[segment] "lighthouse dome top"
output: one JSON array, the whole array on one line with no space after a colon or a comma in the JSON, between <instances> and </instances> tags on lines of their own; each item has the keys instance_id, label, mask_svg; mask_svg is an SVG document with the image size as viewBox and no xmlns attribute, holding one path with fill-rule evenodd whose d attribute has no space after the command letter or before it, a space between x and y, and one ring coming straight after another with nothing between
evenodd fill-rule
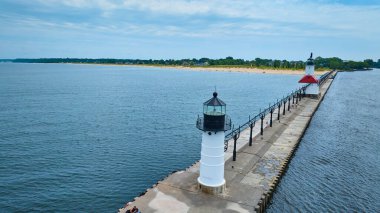
<instances>
[{"instance_id":1,"label":"lighthouse dome top","mask_svg":"<svg viewBox=\"0 0 380 213\"><path fill-rule=\"evenodd\" d=\"M306 63L306 65L314 65L313 53L312 52Z\"/></svg>"},{"instance_id":2,"label":"lighthouse dome top","mask_svg":"<svg viewBox=\"0 0 380 213\"><path fill-rule=\"evenodd\" d=\"M217 91L216 93L215 91L213 94L213 97L207 101L203 103L205 104L203 105L210 106L226 106L226 105L222 100L217 97L218 95Z\"/></svg>"}]
</instances>

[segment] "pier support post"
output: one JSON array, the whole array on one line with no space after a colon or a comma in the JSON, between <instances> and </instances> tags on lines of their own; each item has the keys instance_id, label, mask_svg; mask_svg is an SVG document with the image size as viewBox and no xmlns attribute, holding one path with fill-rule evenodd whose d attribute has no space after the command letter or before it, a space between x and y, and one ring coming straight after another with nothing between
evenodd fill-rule
<instances>
[{"instance_id":1,"label":"pier support post","mask_svg":"<svg viewBox=\"0 0 380 213\"><path fill-rule=\"evenodd\" d=\"M263 135L263 125L264 115L262 114L260 118L261 118L261 129L260 134Z\"/></svg>"},{"instance_id":2,"label":"pier support post","mask_svg":"<svg viewBox=\"0 0 380 213\"><path fill-rule=\"evenodd\" d=\"M271 108L270 113L270 127L272 127L272 118L273 112L273 108Z\"/></svg>"}]
</instances>

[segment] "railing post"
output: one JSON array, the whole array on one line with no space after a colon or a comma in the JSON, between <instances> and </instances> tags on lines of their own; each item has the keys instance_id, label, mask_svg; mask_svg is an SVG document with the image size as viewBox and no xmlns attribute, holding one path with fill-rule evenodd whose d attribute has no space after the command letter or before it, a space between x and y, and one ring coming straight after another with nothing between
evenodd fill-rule
<instances>
[{"instance_id":1,"label":"railing post","mask_svg":"<svg viewBox=\"0 0 380 213\"><path fill-rule=\"evenodd\" d=\"M287 100L283 101L283 115L285 115L286 101Z\"/></svg>"},{"instance_id":2,"label":"railing post","mask_svg":"<svg viewBox=\"0 0 380 213\"><path fill-rule=\"evenodd\" d=\"M250 126L250 133L249 142L249 146L252 146L252 133L254 125L254 123L251 123Z\"/></svg>"},{"instance_id":3,"label":"railing post","mask_svg":"<svg viewBox=\"0 0 380 213\"><path fill-rule=\"evenodd\" d=\"M234 140L234 144L233 157L233 161L236 161L236 149L237 139L239 138L240 134L240 127L239 125L238 133L237 133L233 136Z\"/></svg>"},{"instance_id":4,"label":"railing post","mask_svg":"<svg viewBox=\"0 0 380 213\"><path fill-rule=\"evenodd\" d=\"M290 101L291 99L289 95L288 100L288 111L290 111Z\"/></svg>"},{"instance_id":5,"label":"railing post","mask_svg":"<svg viewBox=\"0 0 380 213\"><path fill-rule=\"evenodd\" d=\"M302 97L301 98L302 94L301 96L301 91L299 91L298 93L299 99L299 103L301 101Z\"/></svg>"},{"instance_id":6,"label":"railing post","mask_svg":"<svg viewBox=\"0 0 380 213\"><path fill-rule=\"evenodd\" d=\"M296 103L298 106L298 98L299 100L298 95L298 91L296 94Z\"/></svg>"},{"instance_id":7,"label":"railing post","mask_svg":"<svg viewBox=\"0 0 380 213\"><path fill-rule=\"evenodd\" d=\"M260 134L263 135L263 125L264 115L262 114L260 118L261 118L261 129Z\"/></svg>"},{"instance_id":8,"label":"railing post","mask_svg":"<svg viewBox=\"0 0 380 213\"><path fill-rule=\"evenodd\" d=\"M292 94L292 103L294 106L294 94Z\"/></svg>"},{"instance_id":9,"label":"railing post","mask_svg":"<svg viewBox=\"0 0 380 213\"><path fill-rule=\"evenodd\" d=\"M273 108L271 108L270 113L270 127L272 127L272 118L273 112Z\"/></svg>"},{"instance_id":10,"label":"railing post","mask_svg":"<svg viewBox=\"0 0 380 213\"><path fill-rule=\"evenodd\" d=\"M234 136L234 142L233 157L233 161L236 161L236 148L237 138L235 134Z\"/></svg>"},{"instance_id":11,"label":"railing post","mask_svg":"<svg viewBox=\"0 0 380 213\"><path fill-rule=\"evenodd\" d=\"M278 106L278 116L277 120L280 120L280 113L281 103L279 103Z\"/></svg>"}]
</instances>

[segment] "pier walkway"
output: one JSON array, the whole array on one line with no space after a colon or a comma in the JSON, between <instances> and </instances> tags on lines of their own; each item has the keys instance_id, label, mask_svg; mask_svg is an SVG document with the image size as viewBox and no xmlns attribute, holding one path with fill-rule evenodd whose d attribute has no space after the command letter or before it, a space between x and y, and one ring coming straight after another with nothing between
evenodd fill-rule
<instances>
[{"instance_id":1,"label":"pier walkway","mask_svg":"<svg viewBox=\"0 0 380 213\"><path fill-rule=\"evenodd\" d=\"M199 175L199 161L183 171L175 172L151 188L143 195L134 199L130 206L137 206L142 213L155 212L201 212L248 212L263 211L265 205L278 182L304 133L313 115L331 84L333 79L327 79L320 89L321 95L320 99L304 98L297 104L292 104L290 111L286 111L284 116L281 111L280 120L274 119L272 127L269 127L269 114L264 118L265 130L260 136L260 125L256 125L253 129L253 140L252 147L248 145L250 134L249 128L241 132L237 145L237 156L236 161L232 161L233 139L230 140L228 148L225 154L225 171L226 189L223 195L211 195L203 193L198 189L197 179ZM274 112L272 117L277 119L277 112ZM118 211L123 213L127 210L123 208Z\"/></svg>"}]
</instances>

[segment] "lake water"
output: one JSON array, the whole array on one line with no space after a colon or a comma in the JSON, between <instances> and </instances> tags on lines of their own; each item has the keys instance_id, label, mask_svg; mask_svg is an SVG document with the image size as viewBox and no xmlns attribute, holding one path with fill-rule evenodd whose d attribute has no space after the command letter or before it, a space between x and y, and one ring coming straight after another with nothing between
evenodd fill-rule
<instances>
[{"instance_id":1,"label":"lake water","mask_svg":"<svg viewBox=\"0 0 380 213\"><path fill-rule=\"evenodd\" d=\"M301 142L299 147L289 165L289 169L281 180L279 186L274 194L271 206L266 210L269 212L380 212L380 99L380 70L365 72L339 73L335 79L318 110L315 114Z\"/></svg>"},{"instance_id":2,"label":"lake water","mask_svg":"<svg viewBox=\"0 0 380 213\"><path fill-rule=\"evenodd\" d=\"M115 212L119 208L174 170L182 170L200 158L201 133L195 127L197 115L202 113L202 103L211 98L215 85L220 98L227 103L227 111L236 125L246 122L249 115L256 115L260 109L298 87L299 75L279 75L219 72L205 72L135 67L56 64L22 64L0 63L0 212ZM367 102L377 107L369 95ZM375 181L380 176L367 178Z\"/></svg>"}]
</instances>

